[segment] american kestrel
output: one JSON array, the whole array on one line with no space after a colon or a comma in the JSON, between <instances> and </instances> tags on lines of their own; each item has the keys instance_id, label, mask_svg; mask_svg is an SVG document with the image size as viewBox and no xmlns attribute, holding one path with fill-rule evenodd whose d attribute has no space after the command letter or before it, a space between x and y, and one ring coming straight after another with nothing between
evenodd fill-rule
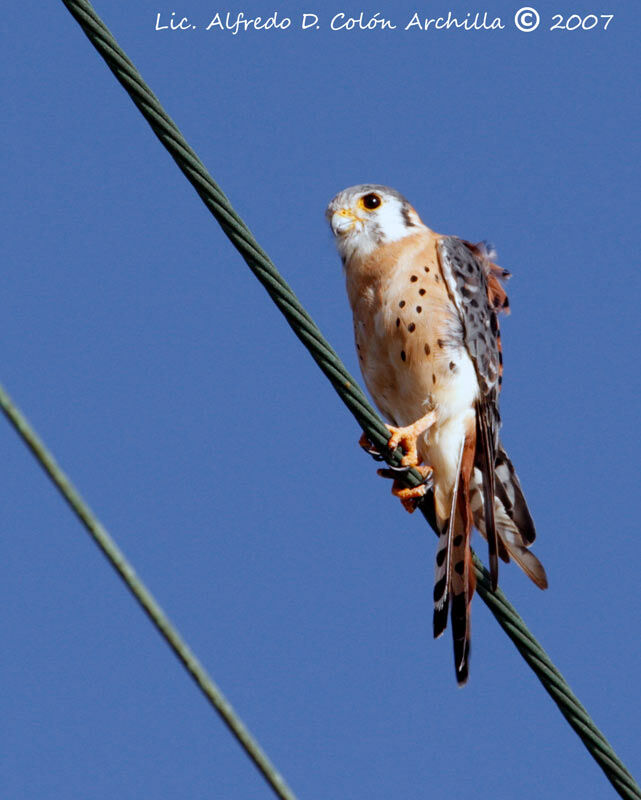
<instances>
[{"instance_id":1,"label":"american kestrel","mask_svg":"<svg viewBox=\"0 0 641 800\"><path fill-rule=\"evenodd\" d=\"M409 490L396 481L392 490L410 512L423 497L433 504L440 535L436 555L434 599L434 637L441 636L447 625L448 606L451 610L456 678L461 685L467 680L470 640L469 606L476 585L469 542L473 525L488 540L491 581L495 590L498 578L498 556L507 563L512 557L540 589L548 587L544 567L528 549L535 538L535 528L516 473L499 439L500 421L498 399L502 377L502 359L497 311L508 310L508 299L500 281L510 274L493 263L487 247L433 232L401 194L385 186L366 184L347 188L334 197L326 211L345 270L348 297L353 313L356 348L364 380L378 408L389 422L391 450L400 444L404 452L403 465L416 467L426 479L424 485Z\"/></svg>"}]
</instances>

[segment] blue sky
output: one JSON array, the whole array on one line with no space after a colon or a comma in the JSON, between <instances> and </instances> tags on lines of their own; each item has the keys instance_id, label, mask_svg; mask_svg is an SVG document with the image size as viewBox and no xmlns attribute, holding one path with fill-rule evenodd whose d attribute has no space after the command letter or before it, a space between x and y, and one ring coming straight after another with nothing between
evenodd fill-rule
<instances>
[{"instance_id":1,"label":"blue sky","mask_svg":"<svg viewBox=\"0 0 641 800\"><path fill-rule=\"evenodd\" d=\"M455 687L449 638L433 642L430 634L434 538L419 518L406 516L356 444L359 432L348 413L63 6L28 1L3 9L5 69L2 318L2 380L301 799L402 797L607 798L615 794L479 598L474 602L471 679L463 691ZM472 7L458 2L367 6L398 22L396 31L330 31L333 13L360 13L358 3L328 8L248 2L244 14L292 16L290 30L239 33L203 30L219 7L197 0L178 6L98 0L95 7L354 374L358 373L341 270L323 215L327 200L344 186L364 181L390 184L408 197L431 228L475 240L489 238L514 276L509 286L513 315L504 322L503 438L518 471L538 528L536 551L548 570L550 589L541 594L514 565L503 569L500 583L632 772L641 776L639 697L638 480L639 427L638 98L633 57L640 17L628 4L537 3L542 25L533 33L519 33L511 22L519 2ZM0 568L3 795L24 798L262 798L270 792L6 423L0 426L3 551ZM402 31L415 10L431 18L485 9L507 26L501 31ZM553 13L615 13L607 31L549 31ZM154 31L155 14L175 12L193 19L194 31ZM301 31L295 26L303 10L320 14L321 30Z\"/></svg>"}]
</instances>

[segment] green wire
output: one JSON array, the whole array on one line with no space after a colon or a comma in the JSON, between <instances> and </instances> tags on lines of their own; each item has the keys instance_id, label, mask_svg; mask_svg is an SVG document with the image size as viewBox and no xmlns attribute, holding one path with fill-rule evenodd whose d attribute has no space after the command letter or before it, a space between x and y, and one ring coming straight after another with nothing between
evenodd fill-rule
<instances>
[{"instance_id":1,"label":"green wire","mask_svg":"<svg viewBox=\"0 0 641 800\"><path fill-rule=\"evenodd\" d=\"M263 775L280 800L296 800L295 796L209 675L172 624L117 545L75 488L67 476L4 389L0 385L0 407L7 418L76 515L122 579L125 584L206 697Z\"/></svg>"}]
</instances>

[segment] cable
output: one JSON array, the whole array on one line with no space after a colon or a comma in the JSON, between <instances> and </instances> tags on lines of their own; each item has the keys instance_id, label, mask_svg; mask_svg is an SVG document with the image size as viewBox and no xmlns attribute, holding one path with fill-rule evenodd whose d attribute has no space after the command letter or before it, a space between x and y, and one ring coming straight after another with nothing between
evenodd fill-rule
<instances>
[{"instance_id":1,"label":"cable","mask_svg":"<svg viewBox=\"0 0 641 800\"><path fill-rule=\"evenodd\" d=\"M276 794L282 800L296 800L295 796L209 675L155 600L115 542L80 495L64 472L1 385L0 388L0 407L11 424L31 451L42 468L87 530L155 626L232 733L256 765Z\"/></svg>"}]
</instances>

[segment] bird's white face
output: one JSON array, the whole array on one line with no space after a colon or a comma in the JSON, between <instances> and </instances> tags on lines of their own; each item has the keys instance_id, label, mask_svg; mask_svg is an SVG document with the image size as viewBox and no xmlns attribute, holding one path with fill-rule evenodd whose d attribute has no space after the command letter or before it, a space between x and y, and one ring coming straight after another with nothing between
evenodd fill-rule
<instances>
[{"instance_id":1,"label":"bird's white face","mask_svg":"<svg viewBox=\"0 0 641 800\"><path fill-rule=\"evenodd\" d=\"M344 264L354 255L365 256L383 244L396 241L417 232L419 228L424 227L416 212L404 197L394 190L384 186L367 184L347 188L336 195L328 205L326 215L336 239L338 249Z\"/></svg>"}]
</instances>

